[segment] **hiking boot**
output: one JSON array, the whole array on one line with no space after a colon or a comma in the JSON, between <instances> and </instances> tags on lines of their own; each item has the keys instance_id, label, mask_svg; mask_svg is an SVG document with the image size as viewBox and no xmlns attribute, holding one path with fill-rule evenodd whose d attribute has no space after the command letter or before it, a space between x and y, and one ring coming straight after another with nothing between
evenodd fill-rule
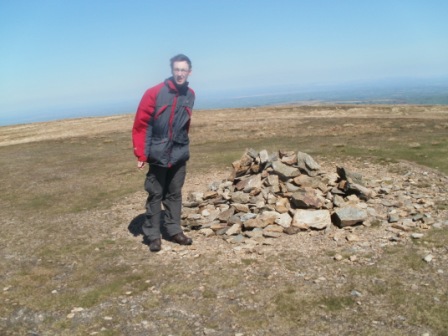
<instances>
[{"instance_id":1,"label":"hiking boot","mask_svg":"<svg viewBox=\"0 0 448 336\"><path fill-rule=\"evenodd\" d=\"M191 245L192 243L192 239L186 236L185 236L183 232L181 232L171 237L171 240L181 245Z\"/></svg>"},{"instance_id":2,"label":"hiking boot","mask_svg":"<svg viewBox=\"0 0 448 336\"><path fill-rule=\"evenodd\" d=\"M157 252L161 250L161 239L159 238L160 239L156 239L149 242L149 248L151 252Z\"/></svg>"}]
</instances>

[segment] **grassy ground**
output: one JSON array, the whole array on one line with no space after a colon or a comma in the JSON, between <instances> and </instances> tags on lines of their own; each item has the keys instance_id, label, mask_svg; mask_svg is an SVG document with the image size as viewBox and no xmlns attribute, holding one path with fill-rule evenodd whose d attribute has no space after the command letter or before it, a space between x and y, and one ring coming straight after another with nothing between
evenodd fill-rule
<instances>
[{"instance_id":1,"label":"grassy ground","mask_svg":"<svg viewBox=\"0 0 448 336\"><path fill-rule=\"evenodd\" d=\"M447 267L441 263L429 264L420 261L426 251L443 256L448 250L448 230L430 231L421 241L384 247L378 253L373 249L357 256L364 262L354 263L334 263L332 256L338 253L349 256L354 253L320 235L285 237L309 243L316 250L274 248L246 255L236 255L223 243L197 236L194 250L172 249L176 253L153 256L127 231L129 222L143 210L144 196L142 190L144 173L136 170L130 139L130 118L126 117L119 126L107 132L93 130L87 134L56 135L50 139L0 146L1 263L0 268L3 291L0 313L0 333L7 335L143 335L152 330L161 335L196 335L219 330L218 335L234 335L239 332L245 335L379 335L406 335L413 334L448 335L448 310ZM448 175L448 112L439 107L327 107L284 107L196 113L191 131L192 158L189 164L189 181L196 181L198 188L216 172L223 172L241 155L245 148L299 150L328 161L362 160L386 168L400 160L408 160ZM371 227L372 234L385 228ZM85 311L73 312L75 307L82 307ZM446 205L438 204L441 211Z\"/></svg>"}]
</instances>

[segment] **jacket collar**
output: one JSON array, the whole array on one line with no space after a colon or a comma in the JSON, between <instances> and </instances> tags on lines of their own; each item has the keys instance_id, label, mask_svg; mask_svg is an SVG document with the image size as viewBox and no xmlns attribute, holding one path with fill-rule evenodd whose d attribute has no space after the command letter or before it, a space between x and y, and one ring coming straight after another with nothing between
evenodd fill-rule
<instances>
[{"instance_id":1,"label":"jacket collar","mask_svg":"<svg viewBox=\"0 0 448 336\"><path fill-rule=\"evenodd\" d=\"M170 90L180 94L185 94L188 90L189 81L188 83L187 81L184 85L180 86L176 85L176 84L174 81L173 77L171 77L165 80L165 84L167 85Z\"/></svg>"}]
</instances>

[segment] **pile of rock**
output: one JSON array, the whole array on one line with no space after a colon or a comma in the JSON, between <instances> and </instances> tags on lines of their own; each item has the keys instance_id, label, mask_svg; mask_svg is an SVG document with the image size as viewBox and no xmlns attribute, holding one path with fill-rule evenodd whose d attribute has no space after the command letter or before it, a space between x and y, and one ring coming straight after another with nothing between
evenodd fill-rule
<instances>
[{"instance_id":1,"label":"pile of rock","mask_svg":"<svg viewBox=\"0 0 448 336\"><path fill-rule=\"evenodd\" d=\"M336 171L332 173L323 172L319 164L308 154L301 152L286 151L270 154L265 150L258 151L248 148L239 160L232 163L232 171L228 179L210 184L206 192L191 192L183 204L182 225L193 230L199 230L206 235L220 235L232 242L241 242L248 238L259 240L278 237L284 234L293 234L306 230L329 230L333 224L340 228L360 224L369 225L376 221L388 220L387 216L393 216L393 211L384 210L379 214L375 206L382 202L373 200L379 195L388 193L380 186L373 188L364 184L361 174L349 171L343 167L336 167Z\"/></svg>"}]
</instances>

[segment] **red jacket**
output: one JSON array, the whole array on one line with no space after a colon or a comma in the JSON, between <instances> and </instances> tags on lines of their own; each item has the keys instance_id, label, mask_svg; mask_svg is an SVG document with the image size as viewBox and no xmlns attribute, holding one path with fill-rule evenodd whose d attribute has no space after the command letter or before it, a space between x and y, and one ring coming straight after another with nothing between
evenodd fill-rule
<instances>
[{"instance_id":1,"label":"red jacket","mask_svg":"<svg viewBox=\"0 0 448 336\"><path fill-rule=\"evenodd\" d=\"M178 163L185 162L189 159L189 139L188 134L195 97L194 91L188 87L188 83L181 87L176 86L171 77L163 82L147 90L143 96L137 110L132 131L132 136L135 156L141 161L160 166L169 167Z\"/></svg>"}]
</instances>

